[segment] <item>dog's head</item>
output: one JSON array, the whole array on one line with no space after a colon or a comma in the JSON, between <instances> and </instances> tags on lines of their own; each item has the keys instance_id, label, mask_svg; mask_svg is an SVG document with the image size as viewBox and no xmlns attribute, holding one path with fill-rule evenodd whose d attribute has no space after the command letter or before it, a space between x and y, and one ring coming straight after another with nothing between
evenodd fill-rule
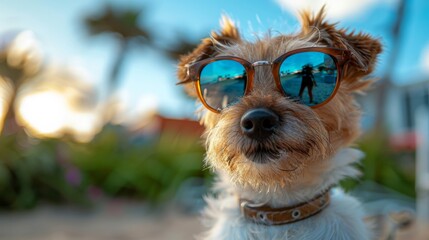
<instances>
[{"instance_id":1,"label":"dog's head","mask_svg":"<svg viewBox=\"0 0 429 240\"><path fill-rule=\"evenodd\" d=\"M337 29L335 25L325 21L323 8L316 16L307 12L301 13L302 27L300 32L289 35L267 36L252 42L242 39L238 30L230 19L223 17L221 31L212 33L210 37L202 40L201 44L191 53L182 57L178 66L178 76L188 94L202 101L201 121L206 127L207 162L213 168L229 175L235 183L252 187L256 189L279 187L297 188L316 183L325 169L331 167L329 160L339 149L352 143L359 134L360 111L354 97L354 93L364 90L371 82L362 78L371 73L381 48L380 42L366 34L349 32L344 29Z\"/></svg>"}]
</instances>

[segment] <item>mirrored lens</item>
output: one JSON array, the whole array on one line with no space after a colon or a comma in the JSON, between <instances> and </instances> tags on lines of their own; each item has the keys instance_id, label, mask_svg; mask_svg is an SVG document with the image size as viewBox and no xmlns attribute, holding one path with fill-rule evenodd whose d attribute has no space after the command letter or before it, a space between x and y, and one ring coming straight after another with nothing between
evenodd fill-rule
<instances>
[{"instance_id":1,"label":"mirrored lens","mask_svg":"<svg viewBox=\"0 0 429 240\"><path fill-rule=\"evenodd\" d=\"M334 92L337 82L337 68L333 57L327 54L319 52L301 52L287 57L281 64L279 72L281 85L286 95L292 99L309 106L314 106L325 102Z\"/></svg>"},{"instance_id":2,"label":"mirrored lens","mask_svg":"<svg viewBox=\"0 0 429 240\"><path fill-rule=\"evenodd\" d=\"M207 64L202 70L200 74L200 84L201 94L208 105L214 109L221 110L231 104L235 103L244 95L247 77L245 67L237 61L231 60L217 60L217 61Z\"/></svg>"}]
</instances>

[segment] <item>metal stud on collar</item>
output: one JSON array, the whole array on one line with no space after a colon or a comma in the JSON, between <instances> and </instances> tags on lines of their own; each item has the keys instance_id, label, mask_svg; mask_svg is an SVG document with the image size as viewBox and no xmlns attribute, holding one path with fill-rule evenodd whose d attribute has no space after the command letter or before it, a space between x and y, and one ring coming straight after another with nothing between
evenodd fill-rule
<instances>
[{"instance_id":1,"label":"metal stud on collar","mask_svg":"<svg viewBox=\"0 0 429 240\"><path fill-rule=\"evenodd\" d=\"M291 216L295 219L299 218L301 215L301 214L300 210L296 209L292 211Z\"/></svg>"},{"instance_id":2,"label":"metal stud on collar","mask_svg":"<svg viewBox=\"0 0 429 240\"><path fill-rule=\"evenodd\" d=\"M257 215L260 220L265 221L267 217L266 218L266 214L262 212L258 212L258 214Z\"/></svg>"},{"instance_id":3,"label":"metal stud on collar","mask_svg":"<svg viewBox=\"0 0 429 240\"><path fill-rule=\"evenodd\" d=\"M244 199L240 199L240 205L241 211L244 217L254 222L259 224L272 225L279 225L292 223L300 221L310 217L320 212L328 206L330 202L330 198L329 189L314 198L302 203L296 205L291 207L279 208L273 208L263 203L255 204Z\"/></svg>"}]
</instances>

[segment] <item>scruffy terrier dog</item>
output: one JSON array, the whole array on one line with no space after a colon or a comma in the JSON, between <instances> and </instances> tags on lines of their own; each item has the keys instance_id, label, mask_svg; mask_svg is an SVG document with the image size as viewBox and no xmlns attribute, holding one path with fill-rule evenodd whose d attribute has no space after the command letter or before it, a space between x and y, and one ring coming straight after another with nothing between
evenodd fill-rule
<instances>
[{"instance_id":1,"label":"scruffy terrier dog","mask_svg":"<svg viewBox=\"0 0 429 240\"><path fill-rule=\"evenodd\" d=\"M252 42L242 39L233 22L224 16L221 30L202 40L201 44L191 53L181 58L178 67L178 77L190 95L199 99L204 106L201 111L201 120L206 128L207 163L219 176L215 189L219 193L214 197L207 199L206 219L211 229L201 237L205 239L342 239L364 240L373 238L371 232L363 220L364 214L357 200L338 189L330 190L341 180L347 177L357 177L360 173L352 166L362 158L362 152L348 147L359 135L360 110L353 96L369 86L371 81L362 79L372 72L377 56L382 51L380 42L366 34L349 32L325 21L323 8L317 15L306 12L301 13L302 29L297 34L273 36L269 34Z\"/></svg>"}]
</instances>

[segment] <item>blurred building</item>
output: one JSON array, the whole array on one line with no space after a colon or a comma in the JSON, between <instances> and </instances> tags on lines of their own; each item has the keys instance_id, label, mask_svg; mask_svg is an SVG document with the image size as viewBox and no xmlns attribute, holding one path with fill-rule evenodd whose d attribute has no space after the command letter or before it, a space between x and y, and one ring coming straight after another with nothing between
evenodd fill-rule
<instances>
[{"instance_id":1,"label":"blurred building","mask_svg":"<svg viewBox=\"0 0 429 240\"><path fill-rule=\"evenodd\" d=\"M173 140L175 138L180 139L186 139L190 138L194 139L199 140L204 131L204 127L197 121L190 119L185 119L169 118L161 115L155 112L147 115L143 119L133 126L130 127L130 129L134 134L134 138L133 142L143 144L158 138L163 134L167 134L172 137Z\"/></svg>"},{"instance_id":2,"label":"blurred building","mask_svg":"<svg viewBox=\"0 0 429 240\"><path fill-rule=\"evenodd\" d=\"M158 122L159 129L157 129L161 132L165 132L167 131L178 135L182 135L196 137L200 137L204 131L204 127L198 122L194 120L186 119L180 119L170 118L164 117L160 115L155 115L153 119L153 120Z\"/></svg>"},{"instance_id":3,"label":"blurred building","mask_svg":"<svg viewBox=\"0 0 429 240\"><path fill-rule=\"evenodd\" d=\"M396 149L409 150L415 150L416 144L415 120L416 111L420 106L429 109L429 77L422 77L422 78L411 83L398 85L392 83L388 91L387 99L385 103L385 107L383 112L385 121L385 126L390 135L390 140ZM360 99L364 109L363 126L366 129L370 128L374 122L374 118L376 110L375 102L377 92L373 91L364 96Z\"/></svg>"}]
</instances>

